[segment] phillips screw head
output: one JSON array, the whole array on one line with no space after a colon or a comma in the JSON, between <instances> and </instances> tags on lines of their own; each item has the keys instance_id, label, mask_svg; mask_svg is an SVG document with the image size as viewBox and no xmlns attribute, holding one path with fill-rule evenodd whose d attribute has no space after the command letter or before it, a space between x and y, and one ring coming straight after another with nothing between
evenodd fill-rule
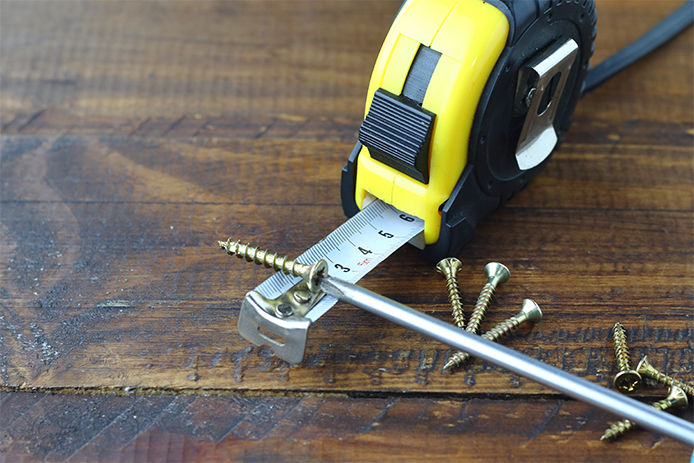
<instances>
[{"instance_id":1,"label":"phillips screw head","mask_svg":"<svg viewBox=\"0 0 694 463\"><path fill-rule=\"evenodd\" d=\"M614 378L613 383L616 389L622 392L631 392L637 390L640 386L642 380L641 376L637 371L633 370L625 370L617 373Z\"/></svg>"},{"instance_id":2,"label":"phillips screw head","mask_svg":"<svg viewBox=\"0 0 694 463\"><path fill-rule=\"evenodd\" d=\"M641 375L636 371L631 368L629 358L626 334L626 330L618 321L613 328L613 335L615 354L619 370L613 381L615 388L622 392L632 392L639 388L642 380Z\"/></svg>"},{"instance_id":3,"label":"phillips screw head","mask_svg":"<svg viewBox=\"0 0 694 463\"><path fill-rule=\"evenodd\" d=\"M449 275L456 276L458 272L462 267L462 262L458 259L454 257L449 257L441 260L437 263L436 268L438 272L447 277Z\"/></svg>"},{"instance_id":4,"label":"phillips screw head","mask_svg":"<svg viewBox=\"0 0 694 463\"><path fill-rule=\"evenodd\" d=\"M458 259L454 257L441 259L436 266L437 271L445 277L449 300L451 305L453 318L456 325L461 329L465 329L465 321L461 298L456 277L458 272L462 267L462 262Z\"/></svg>"}]
</instances>

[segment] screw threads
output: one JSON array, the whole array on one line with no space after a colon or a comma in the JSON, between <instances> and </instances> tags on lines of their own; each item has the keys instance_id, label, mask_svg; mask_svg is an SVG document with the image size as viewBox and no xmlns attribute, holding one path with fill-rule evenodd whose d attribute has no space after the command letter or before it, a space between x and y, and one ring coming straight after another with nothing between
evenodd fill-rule
<instances>
[{"instance_id":1,"label":"screw threads","mask_svg":"<svg viewBox=\"0 0 694 463\"><path fill-rule=\"evenodd\" d=\"M254 247L247 244L241 244L240 241L232 241L230 237L227 241L218 241L218 245L230 255L235 255L240 258L244 258L249 262L253 262L286 274L302 278L306 282L307 288L313 293L320 291L320 278L327 276L327 264L325 260L321 259L311 265L301 264L284 256Z\"/></svg>"},{"instance_id":2,"label":"screw threads","mask_svg":"<svg viewBox=\"0 0 694 463\"><path fill-rule=\"evenodd\" d=\"M452 311L452 315L455 323L460 329L465 329L465 319L459 290L457 282L453 275L447 275L446 280L446 284Z\"/></svg>"},{"instance_id":3,"label":"screw threads","mask_svg":"<svg viewBox=\"0 0 694 463\"><path fill-rule=\"evenodd\" d=\"M525 319L527 318L516 315L500 323L493 328L489 331L484 334L483 337L491 341L495 341L514 330L522 323L527 320Z\"/></svg>"},{"instance_id":4,"label":"screw threads","mask_svg":"<svg viewBox=\"0 0 694 463\"><path fill-rule=\"evenodd\" d=\"M442 369L442 374L449 370L453 368L457 367L461 365L470 357L467 353L460 351L456 351L448 357Z\"/></svg>"},{"instance_id":5,"label":"screw threads","mask_svg":"<svg viewBox=\"0 0 694 463\"><path fill-rule=\"evenodd\" d=\"M516 315L498 324L493 328L482 335L483 338L494 342L520 325L525 320L519 320ZM450 355L443 368L443 372L455 367L457 367L461 365L470 358L470 354L462 351L458 351Z\"/></svg>"},{"instance_id":6,"label":"screw threads","mask_svg":"<svg viewBox=\"0 0 694 463\"><path fill-rule=\"evenodd\" d=\"M483 287L474 308L466 329L468 332L477 333L482 320L484 317L488 308L490 301L495 291L495 286L490 283L486 283Z\"/></svg>"},{"instance_id":7,"label":"screw threads","mask_svg":"<svg viewBox=\"0 0 694 463\"><path fill-rule=\"evenodd\" d=\"M644 357L637 367L637 372L648 377L660 383L673 387L677 387L683 390L687 394L694 397L694 386L693 386L661 372L654 367L647 361L647 357Z\"/></svg>"},{"instance_id":8,"label":"screw threads","mask_svg":"<svg viewBox=\"0 0 694 463\"><path fill-rule=\"evenodd\" d=\"M527 298L523 302L523 309L517 314L498 324L493 328L482 335L483 338L494 342L515 329L524 322L529 321L537 322L541 320L542 314L539 308L535 302ZM454 367L458 367L471 356L467 353L458 350L450 356L442 368L442 373L447 371Z\"/></svg>"},{"instance_id":9,"label":"screw threads","mask_svg":"<svg viewBox=\"0 0 694 463\"><path fill-rule=\"evenodd\" d=\"M626 335L626 331L620 322L616 322L613 328L613 336L615 353L618 365L620 371L625 371L630 370L630 365L629 358Z\"/></svg>"},{"instance_id":10,"label":"screw threads","mask_svg":"<svg viewBox=\"0 0 694 463\"><path fill-rule=\"evenodd\" d=\"M677 379L659 372L659 375L654 379L659 382L667 385L681 388L686 393L691 396L694 396L694 387Z\"/></svg>"},{"instance_id":11,"label":"screw threads","mask_svg":"<svg viewBox=\"0 0 694 463\"><path fill-rule=\"evenodd\" d=\"M257 247L251 246L248 244L241 244L240 241L232 241L230 239L225 242L219 241L219 246L231 255L235 255L248 261L285 273L286 274L304 278L310 269L310 266L298 263L290 259L286 256L280 256L276 253L271 253L267 250L262 250Z\"/></svg>"},{"instance_id":12,"label":"screw threads","mask_svg":"<svg viewBox=\"0 0 694 463\"><path fill-rule=\"evenodd\" d=\"M624 434L634 427L634 423L629 420L623 420L612 425L608 428L600 438L602 440L613 439L620 436Z\"/></svg>"},{"instance_id":13,"label":"screw threads","mask_svg":"<svg viewBox=\"0 0 694 463\"><path fill-rule=\"evenodd\" d=\"M657 409L663 411L673 407L687 406L687 400L686 395L681 388L673 387L666 398L651 404L652 407ZM622 435L634 428L635 424L629 420L623 420L611 425L603 434L600 439L601 440L613 439Z\"/></svg>"},{"instance_id":14,"label":"screw threads","mask_svg":"<svg viewBox=\"0 0 694 463\"><path fill-rule=\"evenodd\" d=\"M446 287L448 294L448 298L451 305L453 319L456 325L461 329L465 329L465 320L461 298L456 276L462 265L461 261L459 259L451 257L440 260L436 267L438 272L442 274L446 280Z\"/></svg>"},{"instance_id":15,"label":"screw threads","mask_svg":"<svg viewBox=\"0 0 694 463\"><path fill-rule=\"evenodd\" d=\"M505 282L509 279L510 273L507 267L498 262L488 262L484 268L484 272L487 277L487 281L481 291L474 308L467 329L468 332L477 333L479 329L481 322L485 315L498 284Z\"/></svg>"}]
</instances>

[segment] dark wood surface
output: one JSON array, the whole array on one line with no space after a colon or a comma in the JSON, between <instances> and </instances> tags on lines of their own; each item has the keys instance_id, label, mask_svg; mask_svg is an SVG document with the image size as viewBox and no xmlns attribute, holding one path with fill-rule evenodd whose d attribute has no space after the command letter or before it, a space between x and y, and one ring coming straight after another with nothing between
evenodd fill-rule
<instances>
[{"instance_id":1,"label":"dark wood surface","mask_svg":"<svg viewBox=\"0 0 694 463\"><path fill-rule=\"evenodd\" d=\"M670 439L640 430L611 445L597 440L613 416L481 361L453 375L439 375L448 348L346 305L339 305L312 327L305 363L294 367L241 339L235 326L241 299L270 273L222 254L214 243L230 235L296 256L345 220L339 202L339 176L361 120L369 72L399 2L352 1L149 2L0 0L0 461L192 460L287 461L336 460L420 461L428 459L570 461L687 461L692 450ZM516 312L523 298L532 297L544 308L545 320L506 339L506 345L605 386L616 371L609 331L616 320L627 326L634 359L646 354L662 371L694 379L694 64L694 36L691 29L581 101L566 141L537 180L481 226L475 239L463 252L460 281L468 314L484 281L482 266L493 259L506 263L512 272L482 326L487 328ZM405 247L365 278L362 285L446 320L450 318L443 280L414 248ZM598 1L598 36L593 64L617 51L674 9L681 1ZM638 393L642 400L660 399L665 390L655 387ZM692 421L692 406L677 414Z\"/></svg>"}]
</instances>

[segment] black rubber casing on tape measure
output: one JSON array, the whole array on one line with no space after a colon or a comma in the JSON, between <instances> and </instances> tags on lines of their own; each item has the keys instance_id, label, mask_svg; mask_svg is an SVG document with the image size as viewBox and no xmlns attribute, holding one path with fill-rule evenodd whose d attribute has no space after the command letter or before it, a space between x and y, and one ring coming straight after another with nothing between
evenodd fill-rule
<instances>
[{"instance_id":1,"label":"black rubber casing on tape measure","mask_svg":"<svg viewBox=\"0 0 694 463\"><path fill-rule=\"evenodd\" d=\"M525 95L517 91L519 70L540 53L558 43L572 38L578 46L578 53L559 103L554 123L559 140L569 127L574 109L581 95L581 89L586 75L596 33L596 12L593 0L486 0L506 15L509 23L509 38L489 78L479 102L472 128L468 150L468 162L449 198L441 207L441 226L438 241L425 247L424 252L429 259L436 260L457 254L464 245L472 239L476 224L527 185L548 161L549 157L536 167L523 171L519 169L515 154L520 134L527 111L522 99ZM354 198L357 159L362 143L357 142L342 172L341 197L345 214L351 217L359 211Z\"/></svg>"}]
</instances>

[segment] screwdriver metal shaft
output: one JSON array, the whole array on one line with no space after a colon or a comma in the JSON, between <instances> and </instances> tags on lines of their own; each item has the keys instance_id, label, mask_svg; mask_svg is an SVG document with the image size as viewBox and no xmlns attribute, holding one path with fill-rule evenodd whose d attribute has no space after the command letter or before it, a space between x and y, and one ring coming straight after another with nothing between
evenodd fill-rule
<instances>
[{"instance_id":1,"label":"screwdriver metal shaft","mask_svg":"<svg viewBox=\"0 0 694 463\"><path fill-rule=\"evenodd\" d=\"M431 337L443 343L469 353L474 356L483 359L577 399L611 412L620 417L626 418L646 428L694 446L694 424L688 422L659 410L575 376L544 363L470 333L390 299L361 287L332 277L327 276L320 279L320 287L325 293L400 325Z\"/></svg>"}]
</instances>

